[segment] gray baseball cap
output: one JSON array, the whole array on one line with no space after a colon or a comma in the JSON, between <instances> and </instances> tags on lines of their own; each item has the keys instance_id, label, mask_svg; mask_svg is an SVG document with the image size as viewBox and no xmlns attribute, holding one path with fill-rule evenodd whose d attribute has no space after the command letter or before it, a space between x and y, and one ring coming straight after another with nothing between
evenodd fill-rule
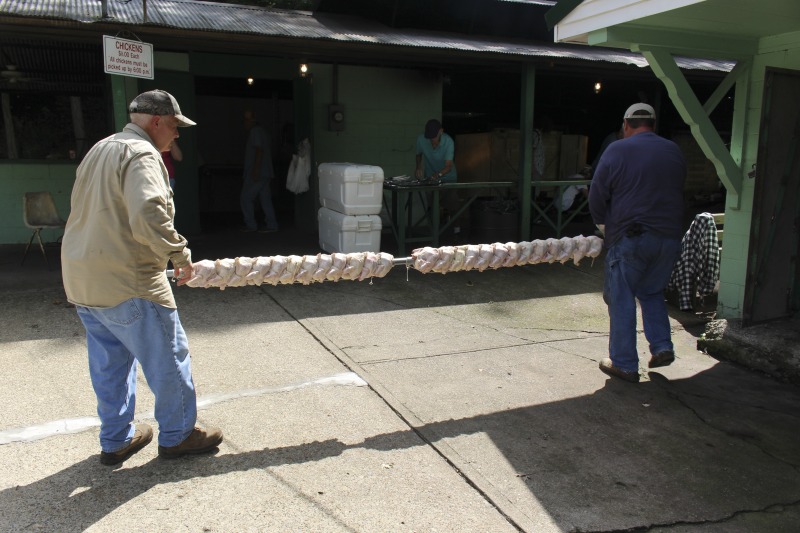
<instances>
[{"instance_id":1,"label":"gray baseball cap","mask_svg":"<svg viewBox=\"0 0 800 533\"><path fill-rule=\"evenodd\" d=\"M182 114L177 100L170 93L157 89L142 93L135 98L129 105L129 112L163 116L168 115L173 115L177 119L179 127L195 126L197 124Z\"/></svg>"}]
</instances>

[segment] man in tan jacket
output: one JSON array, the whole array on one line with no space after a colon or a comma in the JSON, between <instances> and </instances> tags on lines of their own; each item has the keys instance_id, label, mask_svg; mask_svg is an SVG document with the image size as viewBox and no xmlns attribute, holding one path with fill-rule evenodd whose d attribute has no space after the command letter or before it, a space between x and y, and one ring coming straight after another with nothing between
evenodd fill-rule
<instances>
[{"instance_id":1,"label":"man in tan jacket","mask_svg":"<svg viewBox=\"0 0 800 533\"><path fill-rule=\"evenodd\" d=\"M164 270L170 261L181 284L191 278L193 269L186 239L175 230L173 205L168 173L160 155L179 136L178 128L196 125L182 114L175 98L165 91L155 90L140 94L129 105L130 121L122 131L96 143L79 165L71 198L71 209L62 243L62 274L67 297L73 303L86 330L90 375L97 398L100 421L101 464L117 465L152 441L153 429L145 423L134 424L137 360L155 397L155 417L159 425L159 456L170 458L213 451L223 441L222 432L216 428L196 428L196 394L192 379L188 341L180 322L174 297Z\"/></svg>"}]
</instances>

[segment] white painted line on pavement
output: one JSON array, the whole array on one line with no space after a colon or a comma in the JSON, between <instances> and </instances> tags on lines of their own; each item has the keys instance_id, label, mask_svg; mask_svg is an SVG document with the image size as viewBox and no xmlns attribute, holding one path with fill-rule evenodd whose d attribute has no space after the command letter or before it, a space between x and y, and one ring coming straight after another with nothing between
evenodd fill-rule
<instances>
[{"instance_id":1,"label":"white painted line on pavement","mask_svg":"<svg viewBox=\"0 0 800 533\"><path fill-rule=\"evenodd\" d=\"M315 385L341 385L364 386L368 384L354 372L346 372L327 377L321 378L316 380L278 388L269 388L248 390L226 393L211 394L198 399L197 404L198 409L202 409L214 404L244 397L286 392Z\"/></svg>"},{"instance_id":2,"label":"white painted line on pavement","mask_svg":"<svg viewBox=\"0 0 800 533\"><path fill-rule=\"evenodd\" d=\"M345 372L314 380L276 388L253 389L227 393L210 394L197 399L197 409L205 409L215 404L240 398L287 392L312 386L367 386L366 382L354 372ZM81 417L47 422L42 424L20 428L13 428L0 431L0 446L16 442L29 442L61 434L69 434L78 433L101 425L98 417ZM141 419L152 419L155 417L152 410L137 417Z\"/></svg>"}]
</instances>

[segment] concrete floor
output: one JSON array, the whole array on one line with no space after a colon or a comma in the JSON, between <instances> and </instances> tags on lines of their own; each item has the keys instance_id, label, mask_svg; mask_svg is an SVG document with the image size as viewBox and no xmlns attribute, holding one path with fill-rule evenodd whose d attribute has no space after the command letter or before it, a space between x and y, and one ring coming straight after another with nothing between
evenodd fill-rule
<instances>
[{"instance_id":1,"label":"concrete floor","mask_svg":"<svg viewBox=\"0 0 800 533\"><path fill-rule=\"evenodd\" d=\"M607 354L608 320L602 297L603 260L572 265L541 265L439 275L396 268L382 280L293 286L231 288L224 291L175 287L179 310L191 344L201 423L221 426L226 440L215 455L163 462L152 444L115 469L99 465L95 400L87 374L84 330L66 299L57 269L48 271L37 249L20 269L21 247L0 247L0 451L0 531L547 531L795 532L800 519L800 388L699 352L696 347L706 316L670 311L677 359L672 366L643 374L637 386L606 377L596 365ZM195 259L318 252L314 238L286 231L275 234L214 233L189 240ZM136 419L153 424L153 398L141 377ZM647 346L640 331L641 360L646 367Z\"/></svg>"}]
</instances>

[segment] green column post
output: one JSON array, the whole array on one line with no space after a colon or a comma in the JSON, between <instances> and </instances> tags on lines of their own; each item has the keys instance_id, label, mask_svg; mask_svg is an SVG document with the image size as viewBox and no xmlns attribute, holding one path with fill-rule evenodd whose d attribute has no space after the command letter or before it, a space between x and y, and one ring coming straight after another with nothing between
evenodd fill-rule
<instances>
[{"instance_id":1,"label":"green column post","mask_svg":"<svg viewBox=\"0 0 800 533\"><path fill-rule=\"evenodd\" d=\"M110 79L113 108L114 128L115 131L121 131L124 126L129 122L128 109L128 105L133 98L138 95L137 89L139 87L135 78L117 75L109 75Z\"/></svg>"},{"instance_id":2,"label":"green column post","mask_svg":"<svg viewBox=\"0 0 800 533\"><path fill-rule=\"evenodd\" d=\"M535 65L527 64L522 67L521 78L520 131L520 140L519 189L518 193L520 205L520 240L529 240L531 233L531 188L533 141L535 76Z\"/></svg>"}]
</instances>

